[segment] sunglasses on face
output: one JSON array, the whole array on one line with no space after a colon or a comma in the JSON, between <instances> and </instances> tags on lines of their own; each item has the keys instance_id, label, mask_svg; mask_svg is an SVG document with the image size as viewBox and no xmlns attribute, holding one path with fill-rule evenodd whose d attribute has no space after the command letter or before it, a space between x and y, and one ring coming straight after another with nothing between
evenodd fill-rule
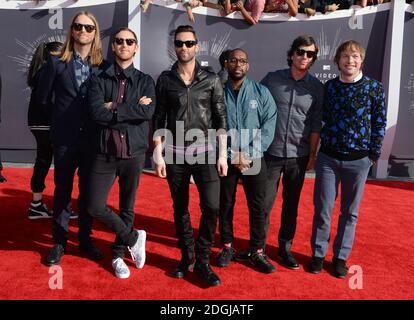
<instances>
[{"instance_id":1,"label":"sunglasses on face","mask_svg":"<svg viewBox=\"0 0 414 320\"><path fill-rule=\"evenodd\" d=\"M196 45L197 43L197 41L195 40L186 40L188 41L175 40L174 43L175 47L181 48L185 44L186 47L189 48L190 48Z\"/></svg>"},{"instance_id":2,"label":"sunglasses on face","mask_svg":"<svg viewBox=\"0 0 414 320\"><path fill-rule=\"evenodd\" d=\"M80 31L84 28L87 33L91 33L97 28L93 25L83 24L77 23L73 23L72 25L72 29L76 31Z\"/></svg>"},{"instance_id":3,"label":"sunglasses on face","mask_svg":"<svg viewBox=\"0 0 414 320\"><path fill-rule=\"evenodd\" d=\"M312 58L316 57L317 53L314 51L307 50L301 49L296 49L296 54L299 56L304 56L306 53L307 58Z\"/></svg>"},{"instance_id":4,"label":"sunglasses on face","mask_svg":"<svg viewBox=\"0 0 414 320\"><path fill-rule=\"evenodd\" d=\"M134 45L136 42L136 40L131 38L131 39L115 38L114 41L117 45L123 45L123 44L125 41L127 45L130 46Z\"/></svg>"},{"instance_id":5,"label":"sunglasses on face","mask_svg":"<svg viewBox=\"0 0 414 320\"><path fill-rule=\"evenodd\" d=\"M232 65L237 65L237 63L241 65L242 66L246 65L248 62L248 60L246 59L240 59L232 58L228 60L228 63Z\"/></svg>"}]
</instances>

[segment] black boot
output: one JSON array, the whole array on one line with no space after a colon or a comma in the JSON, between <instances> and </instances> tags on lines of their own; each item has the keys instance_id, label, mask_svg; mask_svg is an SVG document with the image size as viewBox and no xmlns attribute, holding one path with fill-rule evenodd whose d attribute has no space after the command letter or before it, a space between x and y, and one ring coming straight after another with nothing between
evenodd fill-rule
<instances>
[{"instance_id":1,"label":"black boot","mask_svg":"<svg viewBox=\"0 0 414 320\"><path fill-rule=\"evenodd\" d=\"M221 284L220 278L214 272L211 268L211 266L207 263L201 263L197 261L194 267L194 272L206 283L210 286L217 286Z\"/></svg>"},{"instance_id":2,"label":"black boot","mask_svg":"<svg viewBox=\"0 0 414 320\"><path fill-rule=\"evenodd\" d=\"M61 259L64 254L64 246L60 244L55 244L52 248L49 254L46 259L46 264L49 266L53 265L57 265L60 263Z\"/></svg>"},{"instance_id":3,"label":"black boot","mask_svg":"<svg viewBox=\"0 0 414 320\"><path fill-rule=\"evenodd\" d=\"M195 253L194 255L194 250L188 249L190 250L183 250L182 253L182 257L179 263L174 269L171 273L172 276L176 278L183 278L188 272L193 270L194 264L194 259Z\"/></svg>"}]
</instances>

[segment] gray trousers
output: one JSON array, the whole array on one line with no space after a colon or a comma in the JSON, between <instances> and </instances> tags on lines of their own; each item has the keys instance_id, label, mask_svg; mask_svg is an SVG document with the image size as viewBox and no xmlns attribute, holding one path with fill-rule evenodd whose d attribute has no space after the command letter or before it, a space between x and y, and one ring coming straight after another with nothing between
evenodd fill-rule
<instances>
[{"instance_id":1,"label":"gray trousers","mask_svg":"<svg viewBox=\"0 0 414 320\"><path fill-rule=\"evenodd\" d=\"M363 194L365 184L371 163L368 157L352 161L341 161L320 152L316 161L315 170L316 176L314 190L314 214L311 241L312 252L314 257L324 258L327 251L330 238L330 228L332 213L337 196L339 183L341 183L341 206L337 232L333 246L334 257L340 259L347 260L352 248L358 216L359 207Z\"/></svg>"}]
</instances>

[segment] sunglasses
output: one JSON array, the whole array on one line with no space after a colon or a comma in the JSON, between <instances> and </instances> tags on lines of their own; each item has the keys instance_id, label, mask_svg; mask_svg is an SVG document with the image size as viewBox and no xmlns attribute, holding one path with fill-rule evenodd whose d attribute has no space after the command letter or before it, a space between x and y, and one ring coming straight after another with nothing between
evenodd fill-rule
<instances>
[{"instance_id":1,"label":"sunglasses","mask_svg":"<svg viewBox=\"0 0 414 320\"><path fill-rule=\"evenodd\" d=\"M316 57L317 53L314 51L307 50L301 49L296 49L296 54L299 56L304 56L306 53L307 58L312 58Z\"/></svg>"},{"instance_id":2,"label":"sunglasses","mask_svg":"<svg viewBox=\"0 0 414 320\"><path fill-rule=\"evenodd\" d=\"M187 48L190 48L196 45L197 44L197 40L186 40L188 41L175 40L174 43L175 47L181 48L185 44Z\"/></svg>"},{"instance_id":3,"label":"sunglasses","mask_svg":"<svg viewBox=\"0 0 414 320\"><path fill-rule=\"evenodd\" d=\"M247 59L240 59L232 58L228 60L228 63L233 65L237 65L238 62L241 66L247 65L248 61Z\"/></svg>"},{"instance_id":4,"label":"sunglasses","mask_svg":"<svg viewBox=\"0 0 414 320\"><path fill-rule=\"evenodd\" d=\"M97 28L93 25L90 25L77 23L73 23L72 25L72 29L76 31L80 31L84 28L87 33L91 33Z\"/></svg>"},{"instance_id":5,"label":"sunglasses","mask_svg":"<svg viewBox=\"0 0 414 320\"><path fill-rule=\"evenodd\" d=\"M123 45L124 41L128 46L131 46L135 44L136 42L136 40L131 38L131 39L115 38L114 41L117 45Z\"/></svg>"}]
</instances>

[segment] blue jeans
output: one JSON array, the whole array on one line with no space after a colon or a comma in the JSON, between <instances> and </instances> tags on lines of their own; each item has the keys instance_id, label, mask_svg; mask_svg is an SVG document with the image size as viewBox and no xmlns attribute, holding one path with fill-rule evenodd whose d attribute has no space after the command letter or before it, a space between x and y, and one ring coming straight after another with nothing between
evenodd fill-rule
<instances>
[{"instance_id":1,"label":"blue jeans","mask_svg":"<svg viewBox=\"0 0 414 320\"><path fill-rule=\"evenodd\" d=\"M339 183L341 183L341 205L340 209L341 213L339 217L337 233L333 244L334 257L340 259L347 260L352 248L358 216L359 207L363 194L365 184L371 163L368 157L351 161L344 161L338 160L320 152L316 161L315 170L316 176L314 190L314 215L311 242L312 251L314 257L324 258L326 254L330 237L330 224L335 201L337 197Z\"/></svg>"}]
</instances>

